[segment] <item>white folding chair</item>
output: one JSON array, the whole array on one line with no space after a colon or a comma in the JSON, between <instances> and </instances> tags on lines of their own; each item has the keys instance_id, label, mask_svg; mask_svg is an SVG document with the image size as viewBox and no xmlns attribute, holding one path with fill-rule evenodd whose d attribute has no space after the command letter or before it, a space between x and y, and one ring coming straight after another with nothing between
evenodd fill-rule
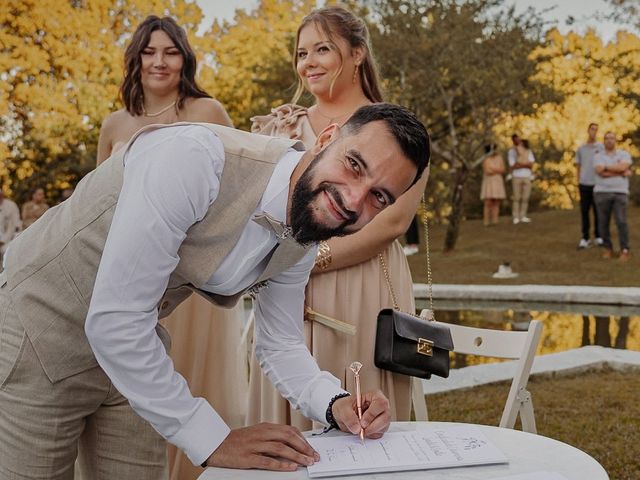
<instances>
[{"instance_id":1,"label":"white folding chair","mask_svg":"<svg viewBox=\"0 0 640 480\"><path fill-rule=\"evenodd\" d=\"M530 392L526 388L537 347L539 343L542 331L542 322L532 320L527 331L512 331L485 329L446 323L451 332L454 346L454 352L489 357L517 360L516 369L500 422L499 427L514 428L517 416L520 415L523 432L536 433L534 411ZM416 420L426 421L428 417L423 388L421 379L413 378L412 398ZM428 310L423 310L422 315L428 314Z\"/></svg>"}]
</instances>

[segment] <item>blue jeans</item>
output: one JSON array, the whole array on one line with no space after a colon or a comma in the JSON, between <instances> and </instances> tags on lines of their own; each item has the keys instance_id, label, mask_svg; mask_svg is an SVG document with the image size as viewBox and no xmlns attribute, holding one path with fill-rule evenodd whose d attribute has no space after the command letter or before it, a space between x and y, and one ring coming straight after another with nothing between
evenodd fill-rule
<instances>
[{"instance_id":1,"label":"blue jeans","mask_svg":"<svg viewBox=\"0 0 640 480\"><path fill-rule=\"evenodd\" d=\"M599 231L603 240L603 246L608 249L612 249L610 229L610 220L612 213L617 227L620 245L621 250L629 249L629 236L627 220L627 215L628 195L624 193L594 192L594 198L598 215L597 215L599 227Z\"/></svg>"}]
</instances>

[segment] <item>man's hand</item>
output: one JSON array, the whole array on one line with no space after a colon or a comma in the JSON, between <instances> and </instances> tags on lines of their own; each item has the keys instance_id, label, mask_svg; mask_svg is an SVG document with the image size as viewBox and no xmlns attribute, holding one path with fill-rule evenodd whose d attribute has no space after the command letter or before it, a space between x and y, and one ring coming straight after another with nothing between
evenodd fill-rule
<instances>
[{"instance_id":1,"label":"man's hand","mask_svg":"<svg viewBox=\"0 0 640 480\"><path fill-rule=\"evenodd\" d=\"M340 398L333 403L332 410L334 418L338 424L339 428L343 431L358 435L361 427L365 429L365 437L375 439L380 438L388 430L391 418L389 401L380 390L367 392L362 395L362 421L360 422L357 415L357 406L355 396L351 396Z\"/></svg>"},{"instance_id":2,"label":"man's hand","mask_svg":"<svg viewBox=\"0 0 640 480\"><path fill-rule=\"evenodd\" d=\"M206 466L245 469L259 469L279 471L295 471L299 466L308 466L319 460L319 454L315 452L297 428L289 426L265 423L233 430L207 460Z\"/></svg>"}]
</instances>

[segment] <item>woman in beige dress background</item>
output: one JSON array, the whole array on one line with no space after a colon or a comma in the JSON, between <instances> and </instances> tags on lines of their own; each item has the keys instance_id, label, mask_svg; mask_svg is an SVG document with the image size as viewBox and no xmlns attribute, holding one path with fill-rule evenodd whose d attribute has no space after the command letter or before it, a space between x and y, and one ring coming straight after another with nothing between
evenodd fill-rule
<instances>
[{"instance_id":1,"label":"woman in beige dress background","mask_svg":"<svg viewBox=\"0 0 640 480\"><path fill-rule=\"evenodd\" d=\"M22 207L22 226L23 230L32 224L44 214L49 209L49 205L45 201L45 193L43 188L37 188L33 190L30 201L24 203Z\"/></svg>"},{"instance_id":2,"label":"woman in beige dress background","mask_svg":"<svg viewBox=\"0 0 640 480\"><path fill-rule=\"evenodd\" d=\"M505 165L503 157L496 151L496 144L485 146L485 158L483 161L483 174L480 197L484 201L483 218L483 222L485 226L496 225L498 221L501 201L506 198L506 192L503 177L505 170Z\"/></svg>"},{"instance_id":3,"label":"woman in beige dress background","mask_svg":"<svg viewBox=\"0 0 640 480\"><path fill-rule=\"evenodd\" d=\"M183 29L171 18L150 16L137 29L125 54L125 77L120 91L125 107L109 115L102 124L98 148L98 165L127 142L137 130L148 124L168 124L180 121L203 122L232 126L231 121L222 105L198 86L195 80L196 60ZM169 331L172 339L171 354L176 370L185 377L193 394L207 399L231 428L242 426L246 412L247 388L246 362L238 351L243 321L243 308L241 304L230 310L216 307L197 295L192 295L162 322ZM203 470L198 467L194 467L184 454L171 444L169 448L170 479L195 479ZM177 157L176 162L185 160Z\"/></svg>"},{"instance_id":4,"label":"woman in beige dress background","mask_svg":"<svg viewBox=\"0 0 640 480\"><path fill-rule=\"evenodd\" d=\"M320 367L336 376L347 390L356 392L348 364L357 360L365 364L360 373L363 390L381 389L390 401L393 420L410 420L410 378L377 369L374 365L374 346L377 315L380 309L393 306L378 258L379 253L383 253L401 309L414 312L411 274L403 251L396 238L405 232L413 217L426 184L428 172L414 186L358 233L322 243L316 263L306 290L306 306L314 311L355 327L356 334L352 335L323 324L319 315L305 315L305 333L307 345ZM293 63L299 79L299 87L292 103L275 108L269 115L254 117L252 131L265 134L300 139L308 148L314 144L317 134L331 124L342 125L358 107L382 101L377 71L369 45L368 32L363 21L342 7L329 7L314 11L303 20L297 32ZM248 425L263 421L292 424L303 430L311 429L312 424L284 400L261 372L254 354L251 362ZM315 104L306 109L295 104L305 89L313 95Z\"/></svg>"}]
</instances>

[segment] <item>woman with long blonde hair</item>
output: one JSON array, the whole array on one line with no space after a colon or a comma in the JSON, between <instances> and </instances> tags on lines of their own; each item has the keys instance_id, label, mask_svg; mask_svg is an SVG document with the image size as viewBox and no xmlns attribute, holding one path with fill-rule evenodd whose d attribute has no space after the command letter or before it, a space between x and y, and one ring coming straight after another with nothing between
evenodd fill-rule
<instances>
[{"instance_id":1,"label":"woman with long blonde hair","mask_svg":"<svg viewBox=\"0 0 640 480\"><path fill-rule=\"evenodd\" d=\"M316 263L306 290L305 332L307 345L321 368L328 371L341 380L344 389L355 391L349 364L356 359L364 364L360 376L363 390L381 389L390 401L393 420L410 420L410 378L378 369L374 366L373 353L377 314L379 310L393 305L378 255L382 253L401 308L406 311L414 311L411 275L404 253L396 238L405 232L413 217L427 181L426 173L414 186L358 233L321 243ZM382 101L377 70L371 50L367 28L362 20L342 7L328 7L314 11L303 20L297 32L293 63L299 83L293 103L280 106L268 115L253 117L253 132L299 139L310 148L319 133L332 124L342 125L361 106ZM250 367L250 397L247 425L263 421L292 424L303 430L311 429L311 422L292 409L263 375L254 356ZM314 104L308 109L295 104L305 90L314 95Z\"/></svg>"}]
</instances>

